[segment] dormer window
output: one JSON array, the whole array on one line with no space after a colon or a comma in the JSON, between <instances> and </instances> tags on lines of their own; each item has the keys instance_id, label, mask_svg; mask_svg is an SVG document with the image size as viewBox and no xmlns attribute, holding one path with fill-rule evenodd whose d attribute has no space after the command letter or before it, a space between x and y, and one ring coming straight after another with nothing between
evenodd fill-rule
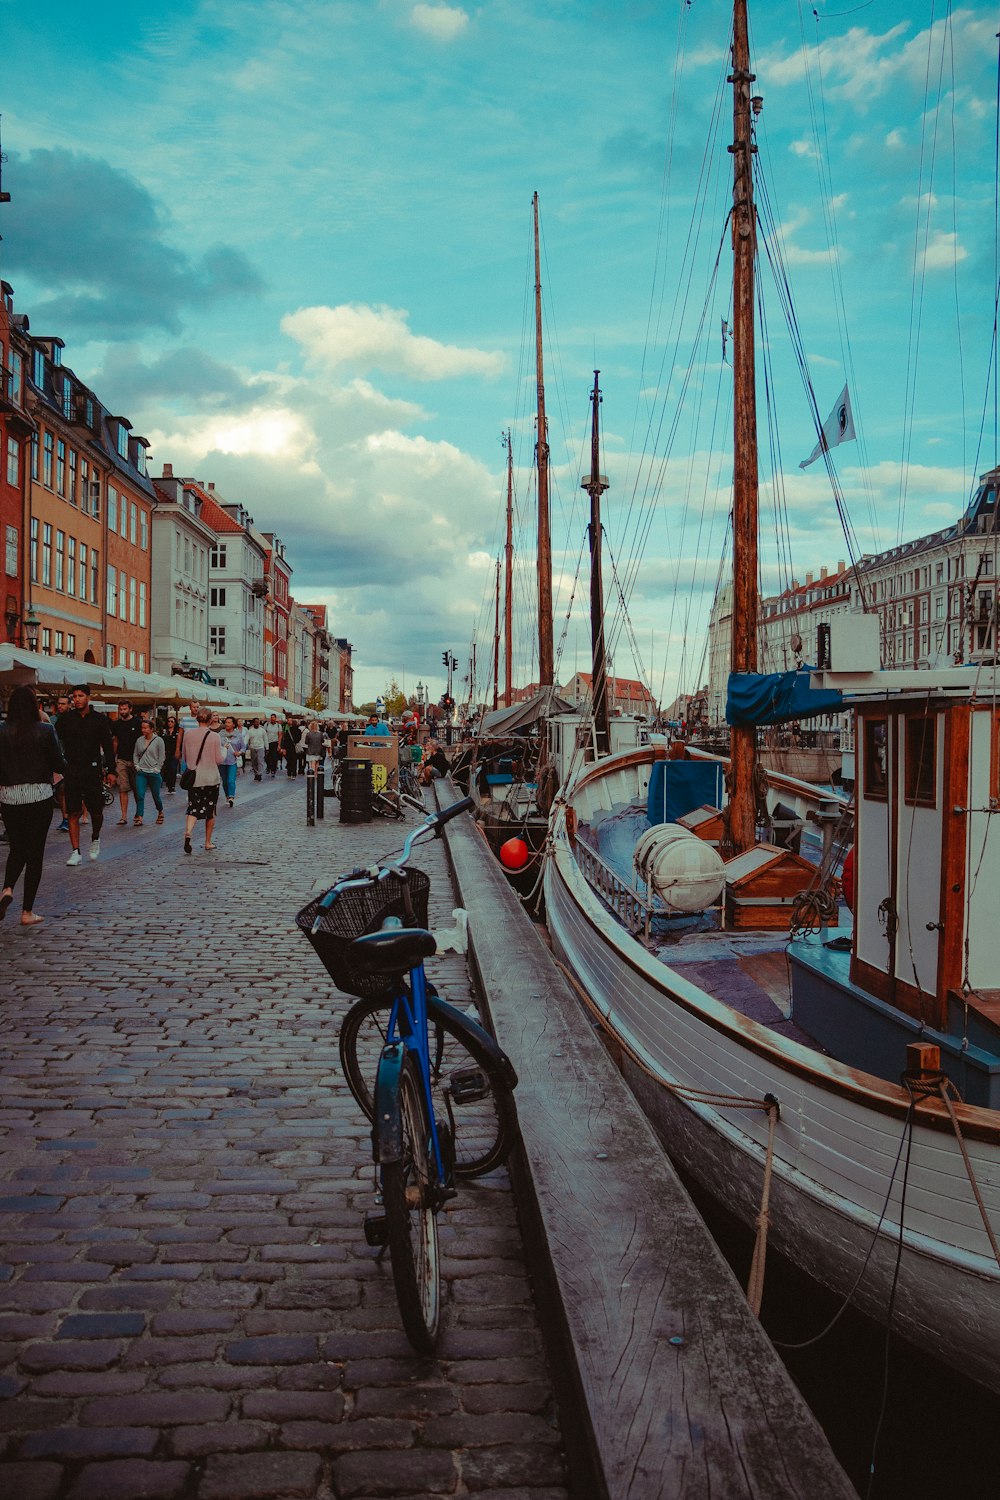
<instances>
[{"instance_id":1,"label":"dormer window","mask_svg":"<svg viewBox=\"0 0 1000 1500\"><path fill-rule=\"evenodd\" d=\"M123 422L119 422L117 434L117 450L119 455L123 458L127 460L129 455L129 430L128 425Z\"/></svg>"},{"instance_id":2,"label":"dormer window","mask_svg":"<svg viewBox=\"0 0 1000 1500\"><path fill-rule=\"evenodd\" d=\"M44 388L45 368L45 357L43 349L35 348L33 351L32 378L33 382L38 389Z\"/></svg>"},{"instance_id":3,"label":"dormer window","mask_svg":"<svg viewBox=\"0 0 1000 1500\"><path fill-rule=\"evenodd\" d=\"M74 404L72 383L69 378L66 378L63 386L63 400L62 405L64 417L68 420L72 420L74 412Z\"/></svg>"}]
</instances>

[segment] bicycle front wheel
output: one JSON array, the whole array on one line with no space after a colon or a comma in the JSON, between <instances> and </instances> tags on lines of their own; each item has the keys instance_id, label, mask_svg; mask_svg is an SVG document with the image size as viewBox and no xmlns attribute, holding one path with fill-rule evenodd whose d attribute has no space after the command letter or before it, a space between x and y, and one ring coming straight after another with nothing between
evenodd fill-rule
<instances>
[{"instance_id":1,"label":"bicycle front wheel","mask_svg":"<svg viewBox=\"0 0 1000 1500\"><path fill-rule=\"evenodd\" d=\"M400 1116L402 1143L401 1160L380 1166L387 1239L395 1288L405 1334L419 1354L433 1353L440 1319L440 1273L436 1209L434 1205L435 1173L426 1104L418 1063L408 1054L400 1073L397 1099Z\"/></svg>"},{"instance_id":2,"label":"bicycle front wheel","mask_svg":"<svg viewBox=\"0 0 1000 1500\"><path fill-rule=\"evenodd\" d=\"M509 1087L487 1066L489 1059L470 1050L464 1038L450 1027L445 1017L431 1015L428 1025L432 1091L436 1116L443 1117L449 1110L454 1122L455 1174L467 1178L486 1175L507 1158L514 1140L514 1106ZM361 999L347 1012L341 1027L339 1041L342 1070L355 1099L369 1119L374 1119L374 1081L381 1053L386 1043L391 1002L386 996Z\"/></svg>"}]
</instances>

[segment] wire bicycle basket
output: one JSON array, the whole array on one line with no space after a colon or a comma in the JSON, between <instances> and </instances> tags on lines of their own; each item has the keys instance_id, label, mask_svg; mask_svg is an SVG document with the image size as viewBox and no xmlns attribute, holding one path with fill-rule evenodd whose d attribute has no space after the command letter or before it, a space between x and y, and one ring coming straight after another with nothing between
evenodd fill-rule
<instances>
[{"instance_id":1,"label":"wire bicycle basket","mask_svg":"<svg viewBox=\"0 0 1000 1500\"><path fill-rule=\"evenodd\" d=\"M387 918L397 917L408 927L427 927L430 878L423 870L413 869L404 877L391 872L384 878L340 893L328 909L320 910L324 895L315 896L296 916L296 924L309 940L337 988L346 993L366 998L391 993L392 985L387 976L363 973L353 962L350 945L358 937L380 930ZM408 916L407 894L413 917ZM318 931L311 930L319 917Z\"/></svg>"}]
</instances>

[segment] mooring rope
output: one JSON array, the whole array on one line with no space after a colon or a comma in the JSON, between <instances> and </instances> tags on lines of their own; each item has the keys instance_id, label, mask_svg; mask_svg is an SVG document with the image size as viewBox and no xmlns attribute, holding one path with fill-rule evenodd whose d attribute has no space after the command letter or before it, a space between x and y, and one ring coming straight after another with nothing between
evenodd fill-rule
<instances>
[{"instance_id":1,"label":"mooring rope","mask_svg":"<svg viewBox=\"0 0 1000 1500\"><path fill-rule=\"evenodd\" d=\"M763 1295L768 1230L770 1223L769 1202L772 1177L776 1127L780 1117L780 1105L775 1096L769 1093L761 1098L701 1090L669 1082L653 1071L629 1043L615 1033L614 1040L642 1072L680 1099L719 1108L737 1108L766 1111L769 1118L768 1140L766 1149L761 1203L756 1220L756 1232L746 1297L754 1314L759 1318ZM566 965L554 957L555 964L579 996L590 1013L596 1016L603 1028L609 1026L609 1020Z\"/></svg>"}]
</instances>

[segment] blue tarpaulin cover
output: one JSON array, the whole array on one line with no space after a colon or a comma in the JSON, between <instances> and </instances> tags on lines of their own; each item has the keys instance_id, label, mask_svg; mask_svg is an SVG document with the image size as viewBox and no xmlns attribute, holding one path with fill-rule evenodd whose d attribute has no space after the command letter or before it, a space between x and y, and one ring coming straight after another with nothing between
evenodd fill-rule
<instances>
[{"instance_id":1,"label":"blue tarpaulin cover","mask_svg":"<svg viewBox=\"0 0 1000 1500\"><path fill-rule=\"evenodd\" d=\"M654 761L647 794L647 812L650 824L671 822L706 804L719 808L723 806L724 794L723 768L721 763L691 760Z\"/></svg>"},{"instance_id":2,"label":"blue tarpaulin cover","mask_svg":"<svg viewBox=\"0 0 1000 1500\"><path fill-rule=\"evenodd\" d=\"M810 689L810 675L814 668L804 666L796 671L774 674L730 673L728 683L726 718L729 725L773 725L807 717L816 714L837 712L843 708L843 694L837 689Z\"/></svg>"}]
</instances>

